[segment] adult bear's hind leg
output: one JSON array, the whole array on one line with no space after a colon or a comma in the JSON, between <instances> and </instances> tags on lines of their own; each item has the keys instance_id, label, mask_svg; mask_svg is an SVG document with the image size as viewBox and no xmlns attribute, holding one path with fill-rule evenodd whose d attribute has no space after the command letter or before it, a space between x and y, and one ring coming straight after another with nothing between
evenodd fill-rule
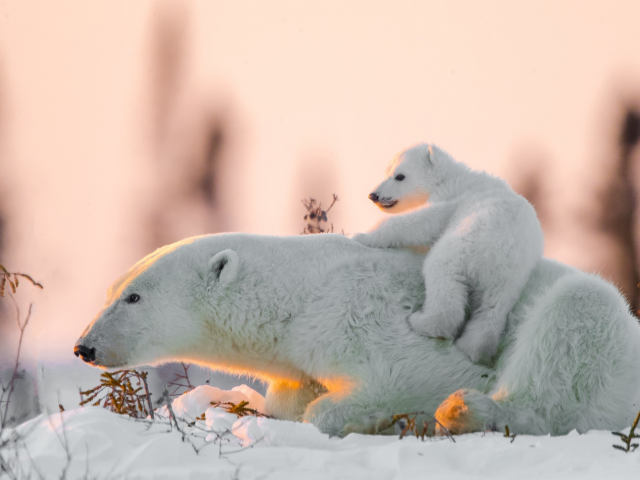
<instances>
[{"instance_id":1,"label":"adult bear's hind leg","mask_svg":"<svg viewBox=\"0 0 640 480\"><path fill-rule=\"evenodd\" d=\"M301 421L308 405L320 396L326 393L327 389L322 385L309 378L302 381L291 381L285 380L271 382L268 388L265 399L265 405L266 413L278 419L286 420Z\"/></svg>"},{"instance_id":2,"label":"adult bear's hind leg","mask_svg":"<svg viewBox=\"0 0 640 480\"><path fill-rule=\"evenodd\" d=\"M324 433L334 436L342 436L344 433L344 428L354 416L358 416L360 409L357 402L349 395L342 392L332 392L321 396L309 404L303 418L304 421L311 423Z\"/></svg>"},{"instance_id":3,"label":"adult bear's hind leg","mask_svg":"<svg viewBox=\"0 0 640 480\"><path fill-rule=\"evenodd\" d=\"M412 412L417 410L416 406L421 404L422 399L415 399L411 401L397 401L398 391L393 384L382 382L377 382L381 379L373 377L367 383L367 388L347 391L334 391L321 396L308 405L303 420L315 425L323 432L331 435L342 436L352 433L373 434L394 434L394 429L392 425L393 413L404 412Z\"/></svg>"},{"instance_id":4,"label":"adult bear's hind leg","mask_svg":"<svg viewBox=\"0 0 640 480\"><path fill-rule=\"evenodd\" d=\"M498 423L501 417L500 406L490 397L475 390L463 389L453 393L439 406L435 414L436 423L436 434L441 436L448 434L456 435L480 431L493 431L502 430L504 425Z\"/></svg>"}]
</instances>

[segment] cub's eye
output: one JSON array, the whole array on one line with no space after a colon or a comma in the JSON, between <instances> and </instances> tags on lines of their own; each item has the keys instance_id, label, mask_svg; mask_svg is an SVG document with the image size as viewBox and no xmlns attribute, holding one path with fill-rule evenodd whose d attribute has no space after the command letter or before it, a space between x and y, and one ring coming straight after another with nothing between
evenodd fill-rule
<instances>
[{"instance_id":1,"label":"cub's eye","mask_svg":"<svg viewBox=\"0 0 640 480\"><path fill-rule=\"evenodd\" d=\"M136 303L140 300L140 296L137 294L131 294L126 298L126 302L129 303Z\"/></svg>"},{"instance_id":2,"label":"cub's eye","mask_svg":"<svg viewBox=\"0 0 640 480\"><path fill-rule=\"evenodd\" d=\"M404 180L405 179L405 175L401 174L399 174L395 176L395 180L400 181Z\"/></svg>"}]
</instances>

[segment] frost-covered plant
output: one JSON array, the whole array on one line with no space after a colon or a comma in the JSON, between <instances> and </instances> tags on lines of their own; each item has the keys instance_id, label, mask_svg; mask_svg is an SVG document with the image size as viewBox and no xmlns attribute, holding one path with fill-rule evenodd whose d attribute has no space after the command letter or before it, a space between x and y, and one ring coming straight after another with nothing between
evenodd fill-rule
<instances>
[{"instance_id":1,"label":"frost-covered plant","mask_svg":"<svg viewBox=\"0 0 640 480\"><path fill-rule=\"evenodd\" d=\"M88 404L105 408L115 413L126 415L133 418L145 418L149 416L154 417L147 380L148 372L132 370L121 370L114 372L106 372L101 374L101 384L87 391L80 391L81 406ZM132 381L137 383L134 388Z\"/></svg>"}]
</instances>

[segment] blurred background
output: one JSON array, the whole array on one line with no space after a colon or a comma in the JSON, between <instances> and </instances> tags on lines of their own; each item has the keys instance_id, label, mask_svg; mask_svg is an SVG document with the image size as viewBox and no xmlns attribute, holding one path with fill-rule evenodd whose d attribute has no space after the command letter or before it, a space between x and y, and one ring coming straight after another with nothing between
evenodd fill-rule
<instances>
[{"instance_id":1,"label":"blurred background","mask_svg":"<svg viewBox=\"0 0 640 480\"><path fill-rule=\"evenodd\" d=\"M640 107L640 2L634 1L340 1L307 2L274 0L268 2L148 0L60 1L0 0L0 262L10 270L29 273L46 287L32 296L37 305L24 339L24 364L34 371L45 363L51 374L39 368L40 390L56 386L56 373L73 371L77 378L99 374L71 355L76 338L104 303L106 288L135 261L162 245L196 234L231 231L279 235L299 234L304 227L302 198L313 197L328 205L334 192L341 198L329 215L336 230L349 234L370 229L382 216L367 198L394 153L422 140L436 143L470 166L501 176L535 205L545 230L547 256L609 278L619 286L637 310L638 250L637 205ZM12 362L18 330L12 305L0 300L0 365Z\"/></svg>"}]
</instances>

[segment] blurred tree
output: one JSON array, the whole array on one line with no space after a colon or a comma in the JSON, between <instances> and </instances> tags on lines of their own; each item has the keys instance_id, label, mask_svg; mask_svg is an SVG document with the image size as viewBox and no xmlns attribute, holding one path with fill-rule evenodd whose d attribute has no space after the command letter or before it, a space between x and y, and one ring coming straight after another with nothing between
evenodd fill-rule
<instances>
[{"instance_id":1,"label":"blurred tree","mask_svg":"<svg viewBox=\"0 0 640 480\"><path fill-rule=\"evenodd\" d=\"M0 300L0 352L4 351L6 347L4 344L4 340L7 339L7 335L5 329L7 329L9 321L7 313L7 307L5 304L6 302ZM2 263L4 257L5 235L5 221L4 216L2 210L0 210L0 263ZM0 202L2 200L0 197Z\"/></svg>"},{"instance_id":2,"label":"blurred tree","mask_svg":"<svg viewBox=\"0 0 640 480\"><path fill-rule=\"evenodd\" d=\"M200 177L199 193L203 197L203 201L211 207L214 207L216 203L216 184L217 178L216 174L221 158L225 135L224 132L223 122L217 122L213 121L208 127L205 135L207 147L204 157L204 167Z\"/></svg>"},{"instance_id":3,"label":"blurred tree","mask_svg":"<svg viewBox=\"0 0 640 480\"><path fill-rule=\"evenodd\" d=\"M3 184L2 176L0 176L0 263L2 263L6 246L6 214L3 201L4 199L5 188ZM0 60L0 168L3 168L3 135L5 123L3 104L2 85L2 64ZM3 345L2 339L8 336L2 331L6 328L7 322L6 308L4 304L5 302L0 301L0 351L3 351L6 346Z\"/></svg>"},{"instance_id":4,"label":"blurred tree","mask_svg":"<svg viewBox=\"0 0 640 480\"><path fill-rule=\"evenodd\" d=\"M151 88L154 92L151 105L153 127L155 132L152 148L157 162L157 192L156 203L149 215L151 247L155 248L188 236L219 231L224 223L223 211L219 207L218 185L220 169L228 136L228 116L225 110L214 104L210 96L201 94L189 84L188 44L189 14L186 3L181 2L159 2L154 17Z\"/></svg>"},{"instance_id":5,"label":"blurred tree","mask_svg":"<svg viewBox=\"0 0 640 480\"><path fill-rule=\"evenodd\" d=\"M634 310L638 309L636 292L638 282L636 245L634 229L634 214L636 207L635 183L633 179L632 155L638 141L637 115L632 108L622 108L622 114L615 132L617 137L611 147L610 153L606 154L608 172L603 172L604 182L597 193L598 207L595 212L588 212L583 217L585 223L593 225L595 232L608 239L610 249L615 250L617 258L609 260L617 270L609 275L622 290ZM612 264L605 267L610 269Z\"/></svg>"},{"instance_id":6,"label":"blurred tree","mask_svg":"<svg viewBox=\"0 0 640 480\"><path fill-rule=\"evenodd\" d=\"M534 207L546 235L551 226L552 218L548 200L551 193L549 189L549 170L552 163L548 152L534 144L527 144L520 147L514 157L510 170L506 175L512 188L519 194L525 197Z\"/></svg>"},{"instance_id":7,"label":"blurred tree","mask_svg":"<svg viewBox=\"0 0 640 480\"><path fill-rule=\"evenodd\" d=\"M152 95L150 108L153 116L154 144L158 146L165 146L167 136L170 132L171 124L170 120L178 98L185 74L186 67L185 54L187 47L186 33L189 27L187 3L163 0L153 4L152 14L151 61L151 86Z\"/></svg>"},{"instance_id":8,"label":"blurred tree","mask_svg":"<svg viewBox=\"0 0 640 480\"><path fill-rule=\"evenodd\" d=\"M632 271L630 282L636 288L634 292L629 294L629 300L634 311L638 312L640 308L640 297L638 291L640 276L638 272L638 249L640 245L636 237L637 231L637 196L636 192L637 184L634 180L633 164L640 141L640 112L632 107L626 109L621 126L619 164L618 170L619 180L618 185L612 186L610 200L612 202L620 202L617 209L619 213L614 219L618 221L611 225L613 233L619 236L627 252L626 257ZM612 191L617 190L617 195Z\"/></svg>"},{"instance_id":9,"label":"blurred tree","mask_svg":"<svg viewBox=\"0 0 640 480\"><path fill-rule=\"evenodd\" d=\"M640 251L637 197L639 167L638 162L640 138L640 110L633 101L622 102L622 108L613 109L617 115L614 120L607 121L600 130L604 133L596 142L603 146L598 159L579 175L571 175L570 180L582 179L585 183L576 183L580 190L575 198L565 195L565 184L559 183L554 187L548 156L542 149L530 145L520 150L513 163L516 168L511 174L513 188L535 206L547 239L565 249L570 244L572 250L580 253L574 257L583 269L596 272L615 283L625 295L634 311L640 310L640 298L638 286L640 279L638 261ZM615 125L612 136L606 129L611 123Z\"/></svg>"}]
</instances>

